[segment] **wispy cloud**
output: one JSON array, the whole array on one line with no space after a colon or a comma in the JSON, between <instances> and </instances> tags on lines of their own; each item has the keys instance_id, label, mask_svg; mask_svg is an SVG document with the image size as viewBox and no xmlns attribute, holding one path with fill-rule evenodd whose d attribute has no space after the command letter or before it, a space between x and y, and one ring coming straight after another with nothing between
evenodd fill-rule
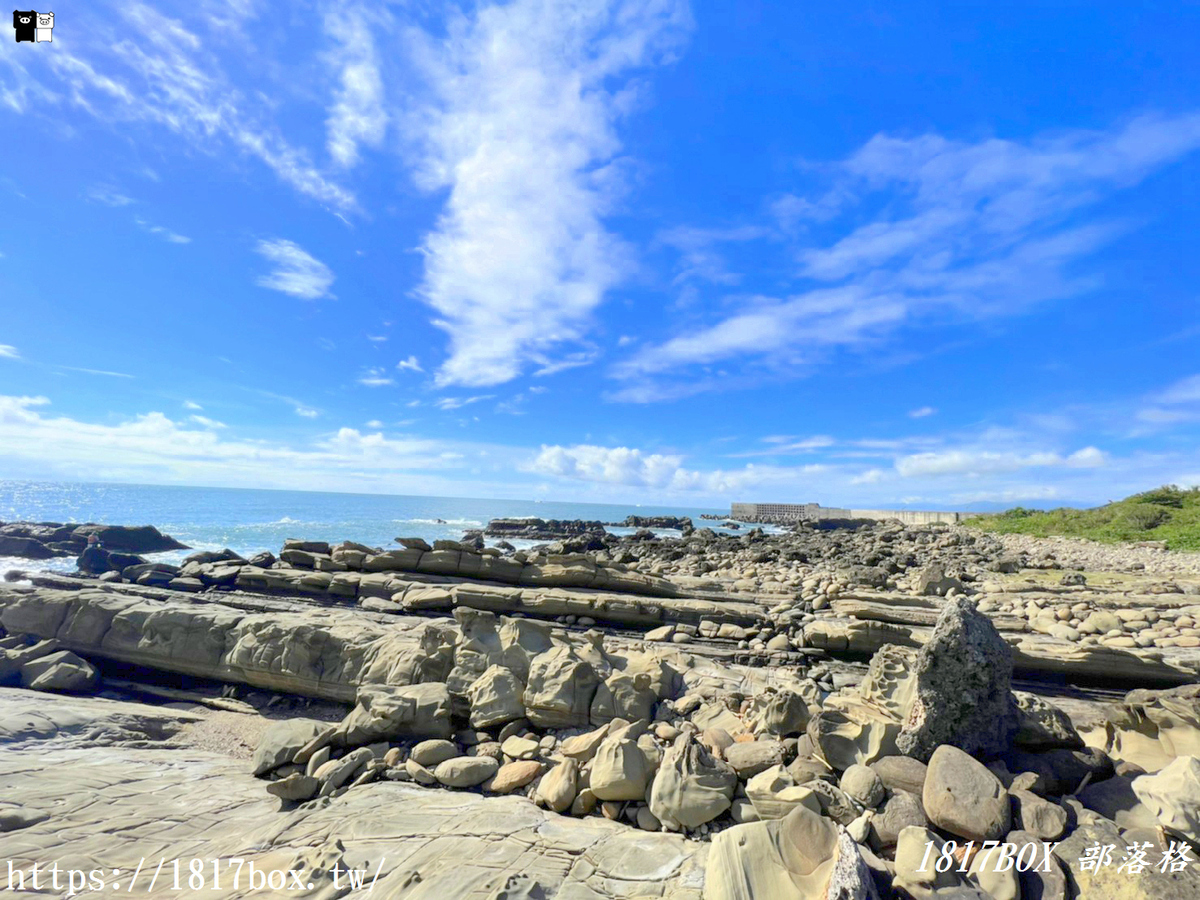
<instances>
[{"instance_id":1,"label":"wispy cloud","mask_svg":"<svg viewBox=\"0 0 1200 900\"><path fill-rule=\"evenodd\" d=\"M359 384L370 387L379 387L388 386L394 384L394 380L388 376L383 368L374 367L367 370L358 380Z\"/></svg>"},{"instance_id":2,"label":"wispy cloud","mask_svg":"<svg viewBox=\"0 0 1200 900\"><path fill-rule=\"evenodd\" d=\"M189 400L185 400L182 405L185 409L198 411L203 410L203 406L193 401Z\"/></svg>"},{"instance_id":3,"label":"wispy cloud","mask_svg":"<svg viewBox=\"0 0 1200 900\"><path fill-rule=\"evenodd\" d=\"M408 123L419 186L428 191L449 190L447 202L435 230L424 239L425 275L418 294L438 313L435 323L450 335L450 354L436 376L439 385L488 386L511 380L531 364L551 366L559 348L582 339L595 309L630 268L627 248L601 222L618 193L621 143L615 125L634 97L629 84L631 71L662 59L690 24L684 0L585 2L564 5L534 0L519 0L505 5L483 5L469 18L452 18L445 38L422 36L414 40L413 59L429 87L426 99Z\"/></svg>"},{"instance_id":4,"label":"wispy cloud","mask_svg":"<svg viewBox=\"0 0 1200 900\"><path fill-rule=\"evenodd\" d=\"M287 395L282 395L271 391L255 388L243 388L246 390L263 397L291 406L296 414L304 418L316 418L321 414L319 410L302 401Z\"/></svg>"},{"instance_id":5,"label":"wispy cloud","mask_svg":"<svg viewBox=\"0 0 1200 900\"><path fill-rule=\"evenodd\" d=\"M1172 385L1161 393L1158 398L1159 402L1166 404L1173 404L1200 403L1200 373L1181 380Z\"/></svg>"},{"instance_id":6,"label":"wispy cloud","mask_svg":"<svg viewBox=\"0 0 1200 900\"><path fill-rule=\"evenodd\" d=\"M97 184L88 189L87 196L90 200L114 207L121 207L133 204L135 200L110 185Z\"/></svg>"},{"instance_id":7,"label":"wispy cloud","mask_svg":"<svg viewBox=\"0 0 1200 900\"><path fill-rule=\"evenodd\" d=\"M204 416L198 415L193 415L189 417L190 421L209 429L224 429L228 426L226 424Z\"/></svg>"},{"instance_id":8,"label":"wispy cloud","mask_svg":"<svg viewBox=\"0 0 1200 900\"><path fill-rule=\"evenodd\" d=\"M728 454L731 457L776 456L780 455L809 454L830 448L836 444L835 439L828 435L815 435L807 438L799 439L786 436L769 436L763 439L764 443L771 444L769 448L744 451Z\"/></svg>"},{"instance_id":9,"label":"wispy cloud","mask_svg":"<svg viewBox=\"0 0 1200 900\"><path fill-rule=\"evenodd\" d=\"M613 375L627 383L614 397L641 402L716 387L715 380L692 378L665 383L675 372L725 362L743 371L802 372L824 361L833 350L877 347L904 327L1023 313L1041 302L1075 296L1098 285L1098 275L1077 272L1078 264L1132 225L1100 217L1090 207L1200 147L1200 114L1171 117L1143 117L1106 132L1081 131L1023 142L992 139L969 145L933 135L908 140L878 135L836 168L835 190L859 203L888 200L866 224L857 224L830 245L794 247L799 260L796 292L786 296L755 295L739 298L739 311L711 324L644 347L614 367Z\"/></svg>"},{"instance_id":10,"label":"wispy cloud","mask_svg":"<svg viewBox=\"0 0 1200 900\"><path fill-rule=\"evenodd\" d=\"M309 153L291 143L271 121L273 111L263 92L245 89L244 80L231 78L200 36L182 22L140 2L120 4L112 14L90 17L52 53L34 63L13 65L9 54L0 57L12 70L16 86L5 86L0 100L17 112L36 112L41 104L68 104L106 124L124 128L130 122L156 125L199 147L210 149L228 145L264 164L293 189L341 213L358 208L354 195L312 164ZM244 2L225 3L226 13L201 15L206 27L222 27L228 21L244 22L249 8Z\"/></svg>"},{"instance_id":11,"label":"wispy cloud","mask_svg":"<svg viewBox=\"0 0 1200 900\"><path fill-rule=\"evenodd\" d=\"M154 225L141 218L135 218L135 222L148 233L157 236L170 243L181 244L186 244L191 243L191 238L179 234L169 229L162 226Z\"/></svg>"},{"instance_id":12,"label":"wispy cloud","mask_svg":"<svg viewBox=\"0 0 1200 900\"><path fill-rule=\"evenodd\" d=\"M1139 422L1151 429L1160 427L1200 421L1200 373L1182 379L1151 396L1148 403L1136 411L1136 417Z\"/></svg>"},{"instance_id":13,"label":"wispy cloud","mask_svg":"<svg viewBox=\"0 0 1200 900\"><path fill-rule=\"evenodd\" d=\"M562 479L652 489L668 493L726 494L758 486L787 483L797 486L807 482L816 488L815 479L828 468L818 464L787 468L749 465L737 470L699 470L685 468L683 455L664 453L648 453L637 448L580 444L571 446L545 445L524 467L526 471Z\"/></svg>"},{"instance_id":14,"label":"wispy cloud","mask_svg":"<svg viewBox=\"0 0 1200 900\"><path fill-rule=\"evenodd\" d=\"M360 4L336 4L325 16L325 30L337 44L337 49L329 55L331 64L340 71L339 85L326 122L329 153L342 167L352 167L359 161L359 145L377 147L383 142L388 120L385 103L384 86L372 31L379 26L376 14Z\"/></svg>"},{"instance_id":15,"label":"wispy cloud","mask_svg":"<svg viewBox=\"0 0 1200 900\"><path fill-rule=\"evenodd\" d=\"M114 371L62 365L59 365L54 368L87 374L128 379L136 377L131 374Z\"/></svg>"},{"instance_id":16,"label":"wispy cloud","mask_svg":"<svg viewBox=\"0 0 1200 900\"><path fill-rule=\"evenodd\" d=\"M0 358L19 359L20 355L15 346L4 344L0 344Z\"/></svg>"},{"instance_id":17,"label":"wispy cloud","mask_svg":"<svg viewBox=\"0 0 1200 900\"><path fill-rule=\"evenodd\" d=\"M680 226L665 230L658 235L657 242L675 249L680 254L679 271L675 278L677 284L692 280L728 285L736 285L741 281L742 275L730 270L724 257L718 248L721 244L753 241L767 236L771 230L762 226L745 225L737 227L721 229Z\"/></svg>"},{"instance_id":18,"label":"wispy cloud","mask_svg":"<svg viewBox=\"0 0 1200 900\"><path fill-rule=\"evenodd\" d=\"M37 471L51 477L63 477L84 467L98 478L113 480L149 479L153 482L227 484L251 486L310 487L315 484L337 488L376 486L391 475L417 471L427 481L435 473L455 469L479 452L474 446L417 438L395 439L347 428L321 436L306 445L295 448L279 442L230 440L212 422L179 422L157 411L100 423L49 413L47 397L0 396L0 456L6 465L19 464L24 471ZM415 491L420 480L394 482Z\"/></svg>"},{"instance_id":19,"label":"wispy cloud","mask_svg":"<svg viewBox=\"0 0 1200 900\"><path fill-rule=\"evenodd\" d=\"M410 355L408 358L399 362L396 367L399 370L409 370L417 372L422 372L424 371L415 355Z\"/></svg>"},{"instance_id":20,"label":"wispy cloud","mask_svg":"<svg viewBox=\"0 0 1200 900\"><path fill-rule=\"evenodd\" d=\"M329 268L292 241L277 238L270 240L260 240L255 250L276 267L273 271L256 279L258 285L310 301L333 296L328 291L336 277Z\"/></svg>"},{"instance_id":21,"label":"wispy cloud","mask_svg":"<svg viewBox=\"0 0 1200 900\"><path fill-rule=\"evenodd\" d=\"M916 408L908 412L908 416L915 419L924 418L934 415L937 411L934 407L928 406L921 406L923 407Z\"/></svg>"},{"instance_id":22,"label":"wispy cloud","mask_svg":"<svg viewBox=\"0 0 1200 900\"><path fill-rule=\"evenodd\" d=\"M492 399L494 395L489 394L468 397L452 398L448 397L439 399L434 401L434 405L441 410L455 410L471 404L477 403L485 400Z\"/></svg>"},{"instance_id":23,"label":"wispy cloud","mask_svg":"<svg viewBox=\"0 0 1200 900\"><path fill-rule=\"evenodd\" d=\"M532 373L534 377L544 377L571 369L590 365L600 358L599 350L586 350L569 354L551 362L544 363Z\"/></svg>"},{"instance_id":24,"label":"wispy cloud","mask_svg":"<svg viewBox=\"0 0 1200 900\"><path fill-rule=\"evenodd\" d=\"M953 450L943 452L914 454L896 459L895 470L904 477L956 474L978 475L1013 471L1030 468L1059 467L1093 468L1105 465L1105 456L1098 448L1089 446L1065 456L1051 452L1041 452L1024 455L1012 452Z\"/></svg>"}]
</instances>

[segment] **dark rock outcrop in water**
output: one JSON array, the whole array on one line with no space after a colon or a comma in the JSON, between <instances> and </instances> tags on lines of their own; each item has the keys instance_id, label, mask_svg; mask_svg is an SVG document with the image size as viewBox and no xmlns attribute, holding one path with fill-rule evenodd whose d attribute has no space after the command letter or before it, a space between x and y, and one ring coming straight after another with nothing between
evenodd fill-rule
<instances>
[{"instance_id":1,"label":"dark rock outcrop in water","mask_svg":"<svg viewBox=\"0 0 1200 900\"><path fill-rule=\"evenodd\" d=\"M621 522L609 523L593 520L564 520L533 518L500 518L491 520L481 533L486 536L535 540L555 540L593 535L602 538L608 536L607 527L627 527L643 529L677 529L688 535L693 529L692 519L685 517L665 516L647 517L631 515ZM599 545L583 548L575 548L573 552L600 549ZM480 532L467 532L472 536Z\"/></svg>"},{"instance_id":2,"label":"dark rock outcrop in water","mask_svg":"<svg viewBox=\"0 0 1200 900\"><path fill-rule=\"evenodd\" d=\"M130 526L95 524L31 523L0 523L0 556L17 556L30 559L42 560L56 557L77 556L87 548L89 535L95 534L105 549L125 553L151 553L189 548L173 538L163 534L154 526Z\"/></svg>"},{"instance_id":3,"label":"dark rock outcrop in water","mask_svg":"<svg viewBox=\"0 0 1200 900\"><path fill-rule=\"evenodd\" d=\"M690 517L663 516L646 516L630 515L622 523L615 523L622 527L628 527L658 529L676 529L686 532L692 530L694 526Z\"/></svg>"},{"instance_id":4,"label":"dark rock outcrop in water","mask_svg":"<svg viewBox=\"0 0 1200 900\"><path fill-rule=\"evenodd\" d=\"M532 518L505 518L491 519L482 534L489 536L533 540L552 540L589 534L606 534L606 524L599 521L546 519Z\"/></svg>"}]
</instances>

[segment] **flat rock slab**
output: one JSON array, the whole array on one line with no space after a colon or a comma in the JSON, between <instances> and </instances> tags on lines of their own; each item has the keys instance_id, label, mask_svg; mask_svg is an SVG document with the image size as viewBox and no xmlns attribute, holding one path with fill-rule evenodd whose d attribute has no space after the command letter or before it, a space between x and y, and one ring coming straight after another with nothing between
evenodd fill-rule
<instances>
[{"instance_id":1,"label":"flat rock slab","mask_svg":"<svg viewBox=\"0 0 1200 900\"><path fill-rule=\"evenodd\" d=\"M342 865L379 875L375 897L488 899L512 877L524 874L541 885L546 895L577 900L630 897L700 900L707 846L669 834L651 834L597 817L580 821L539 810L528 799L426 789L393 782L373 783L284 812L242 762L187 748L95 746L83 731L46 742L24 729L25 740L4 745L0 797L49 818L4 836L5 856L19 869L58 861L60 868L120 870L120 894L141 859L156 867L160 858L181 860L181 888L160 881L152 892L144 869L135 895L147 898L260 898L269 894L223 880L221 890L187 888L189 860L240 857L260 869L281 870L340 858ZM40 716L51 721L87 720L101 727L116 707L139 706L13 690L0 693L4 721ZM303 876L314 882L313 890L288 892L291 897L337 897L338 893L310 867ZM39 897L68 897L66 886L61 892L43 891Z\"/></svg>"}]
</instances>

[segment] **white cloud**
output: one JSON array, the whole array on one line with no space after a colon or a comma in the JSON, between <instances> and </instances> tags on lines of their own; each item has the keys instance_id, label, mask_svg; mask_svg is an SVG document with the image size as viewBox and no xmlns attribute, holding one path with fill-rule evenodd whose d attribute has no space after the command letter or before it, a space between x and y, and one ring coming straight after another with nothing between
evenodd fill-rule
<instances>
[{"instance_id":1,"label":"white cloud","mask_svg":"<svg viewBox=\"0 0 1200 900\"><path fill-rule=\"evenodd\" d=\"M909 417L914 418L924 418L934 415L937 411L936 409L930 406L924 406L911 410L908 414Z\"/></svg>"},{"instance_id":2,"label":"white cloud","mask_svg":"<svg viewBox=\"0 0 1200 900\"><path fill-rule=\"evenodd\" d=\"M1159 403L1168 404L1183 404L1200 403L1200 373L1181 380L1172 385L1160 394L1157 399Z\"/></svg>"},{"instance_id":3,"label":"white cloud","mask_svg":"<svg viewBox=\"0 0 1200 900\"><path fill-rule=\"evenodd\" d=\"M762 442L772 445L767 449L744 451L728 454L732 457L768 456L811 453L834 446L836 442L834 438L828 435L815 435L807 438L799 439L792 436L778 435L763 437Z\"/></svg>"},{"instance_id":4,"label":"white cloud","mask_svg":"<svg viewBox=\"0 0 1200 900\"><path fill-rule=\"evenodd\" d=\"M528 472L562 479L652 489L670 494L683 493L729 494L755 486L786 485L791 489L816 490L817 478L827 471L826 466L816 464L799 467L761 467L750 464L739 470L694 470L683 467L683 457L675 454L646 453L636 448L580 444L571 446L543 445L537 455L522 468Z\"/></svg>"},{"instance_id":5,"label":"white cloud","mask_svg":"<svg viewBox=\"0 0 1200 900\"><path fill-rule=\"evenodd\" d=\"M824 222L833 218L852 198L845 189L834 189L815 201L792 194L784 194L771 201L768 208L772 216L784 231L794 231L807 222Z\"/></svg>"},{"instance_id":6,"label":"white cloud","mask_svg":"<svg viewBox=\"0 0 1200 900\"><path fill-rule=\"evenodd\" d=\"M441 398L435 401L433 405L442 410L454 410L462 407L468 405L491 399L495 395L480 395L463 398Z\"/></svg>"},{"instance_id":7,"label":"white cloud","mask_svg":"<svg viewBox=\"0 0 1200 900\"><path fill-rule=\"evenodd\" d=\"M335 278L333 272L323 263L316 259L292 241L277 238L272 240L260 240L255 250L275 266L273 271L255 280L258 285L303 299L312 300L334 296L328 291Z\"/></svg>"},{"instance_id":8,"label":"white cloud","mask_svg":"<svg viewBox=\"0 0 1200 900\"><path fill-rule=\"evenodd\" d=\"M436 375L439 385L488 386L511 380L531 364L553 366L555 351L584 337L596 307L629 270L627 248L601 224L618 191L620 142L615 125L634 99L629 72L658 60L684 32L690 20L684 0L585 0L567 5L536 0L519 0L505 5L481 5L471 18L452 17L445 38L420 37L414 41L413 59L428 83L428 95L405 129L413 137L418 186L429 191L450 191L436 229L424 239L425 274L419 294L439 314L434 323L450 334L450 355Z\"/></svg>"},{"instance_id":9,"label":"white cloud","mask_svg":"<svg viewBox=\"0 0 1200 900\"><path fill-rule=\"evenodd\" d=\"M294 410L297 415L306 418L317 418L319 415L319 411L310 407L298 406Z\"/></svg>"},{"instance_id":10,"label":"white cloud","mask_svg":"<svg viewBox=\"0 0 1200 900\"><path fill-rule=\"evenodd\" d=\"M365 374L358 379L358 383L370 387L381 387L394 384L394 380L386 375L385 370L381 368L369 368Z\"/></svg>"},{"instance_id":11,"label":"white cloud","mask_svg":"<svg viewBox=\"0 0 1200 900\"><path fill-rule=\"evenodd\" d=\"M739 297L735 313L712 324L693 328L657 344L647 344L613 368L613 375L627 383L613 398L641 402L684 395L735 381L685 377L681 369L722 363L794 374L823 361L836 350L877 348L901 329L936 320L941 322L1020 314L1038 303L1077 295L1096 286L1096 279L1077 272L1078 264L1130 226L1096 216L1080 225L1081 212L1200 147L1200 114L1173 117L1143 117L1108 132L1080 131L1022 142L992 139L969 145L932 135L908 140L878 135L835 169L835 189L860 202L887 199L865 224L856 224L833 244L799 247L801 289L788 295ZM676 383L658 383L678 372Z\"/></svg>"},{"instance_id":12,"label":"white cloud","mask_svg":"<svg viewBox=\"0 0 1200 900\"><path fill-rule=\"evenodd\" d=\"M885 480L887 475L884 470L877 468L871 468L851 478L851 484L875 484Z\"/></svg>"},{"instance_id":13,"label":"white cloud","mask_svg":"<svg viewBox=\"0 0 1200 900\"><path fill-rule=\"evenodd\" d=\"M257 16L256 0L201 0L200 7L208 19L209 23L215 27L242 30L246 29Z\"/></svg>"},{"instance_id":14,"label":"white cloud","mask_svg":"<svg viewBox=\"0 0 1200 900\"><path fill-rule=\"evenodd\" d=\"M64 102L105 124L124 129L131 123L145 123L165 128L192 146L212 150L225 144L259 160L295 190L341 212L357 208L354 195L312 165L307 152L292 145L271 122L273 101L242 73L230 78L217 57L185 24L139 1L117 6L114 14L83 19L69 40L55 41L55 52L27 64L15 64L8 53L0 57L15 72L16 88L5 86L0 100L17 112L40 112ZM233 2L234 18L244 26L246 3ZM211 13L203 18L209 26L225 24L222 17Z\"/></svg>"},{"instance_id":15,"label":"white cloud","mask_svg":"<svg viewBox=\"0 0 1200 900\"><path fill-rule=\"evenodd\" d=\"M1107 464L1108 458L1104 452L1093 446L1088 446L1069 455L1065 460L1065 464L1073 467L1086 468L1099 467Z\"/></svg>"},{"instance_id":16,"label":"white cloud","mask_svg":"<svg viewBox=\"0 0 1200 900\"><path fill-rule=\"evenodd\" d=\"M690 280L696 280L719 284L732 285L740 282L741 274L730 271L724 258L717 248L721 243L742 242L760 239L769 233L768 229L758 226L741 226L727 229L680 226L662 231L658 236L657 241L678 251L680 256L679 272L675 279L677 284Z\"/></svg>"},{"instance_id":17,"label":"white cloud","mask_svg":"<svg viewBox=\"0 0 1200 900\"><path fill-rule=\"evenodd\" d=\"M4 344L0 344L0 358L21 359L20 355L15 346Z\"/></svg>"},{"instance_id":18,"label":"white cloud","mask_svg":"<svg viewBox=\"0 0 1200 900\"><path fill-rule=\"evenodd\" d=\"M410 355L408 358L399 362L396 367L399 370L409 370L417 372L422 372L424 371L415 355Z\"/></svg>"},{"instance_id":19,"label":"white cloud","mask_svg":"<svg viewBox=\"0 0 1200 900\"><path fill-rule=\"evenodd\" d=\"M388 337L385 335L368 335L367 338L370 341L376 343L382 343L387 341Z\"/></svg>"},{"instance_id":20,"label":"white cloud","mask_svg":"<svg viewBox=\"0 0 1200 900\"><path fill-rule=\"evenodd\" d=\"M227 427L226 424L201 415L191 415L189 420L205 428L212 429L223 429Z\"/></svg>"},{"instance_id":21,"label":"white cloud","mask_svg":"<svg viewBox=\"0 0 1200 900\"><path fill-rule=\"evenodd\" d=\"M903 477L954 475L969 475L974 476L1008 472L1037 467L1065 467L1088 468L1105 465L1105 455L1097 448L1088 446L1065 457L1057 453L1044 451L1023 454L1015 451L990 451L971 449L959 449L913 454L895 459L895 469Z\"/></svg>"},{"instance_id":22,"label":"white cloud","mask_svg":"<svg viewBox=\"0 0 1200 900\"><path fill-rule=\"evenodd\" d=\"M344 167L354 166L359 160L359 144L377 148L382 142L386 131L388 116L385 110L384 86L372 32L378 25L374 16L359 4L337 4L327 13L325 19L325 30L338 44L338 49L330 55L330 63L340 70L340 81L335 100L327 113L328 150L338 164Z\"/></svg>"},{"instance_id":23,"label":"white cloud","mask_svg":"<svg viewBox=\"0 0 1200 900\"><path fill-rule=\"evenodd\" d=\"M384 423L377 419L373 419L366 423L365 427L375 429L381 429L384 427Z\"/></svg>"},{"instance_id":24,"label":"white cloud","mask_svg":"<svg viewBox=\"0 0 1200 900\"><path fill-rule=\"evenodd\" d=\"M135 200L122 193L117 189L109 185L95 185L88 189L87 195L89 199L113 207L120 207L134 204Z\"/></svg>"},{"instance_id":25,"label":"white cloud","mask_svg":"<svg viewBox=\"0 0 1200 900\"><path fill-rule=\"evenodd\" d=\"M135 378L130 374L114 371L89 368L60 365L55 368L64 370L108 377L112 377L128 379Z\"/></svg>"},{"instance_id":26,"label":"white cloud","mask_svg":"<svg viewBox=\"0 0 1200 900\"><path fill-rule=\"evenodd\" d=\"M135 218L135 222L146 231L151 234L158 236L170 243L183 244L191 243L191 238L181 235L162 226L154 225L140 218Z\"/></svg>"},{"instance_id":27,"label":"white cloud","mask_svg":"<svg viewBox=\"0 0 1200 900\"><path fill-rule=\"evenodd\" d=\"M1137 420L1150 428L1145 430L1200 421L1200 373L1179 380L1148 398L1149 404L1137 410L1135 414Z\"/></svg>"},{"instance_id":28,"label":"white cloud","mask_svg":"<svg viewBox=\"0 0 1200 900\"><path fill-rule=\"evenodd\" d=\"M198 411L203 410L203 406L193 401L189 400L185 400L182 405L185 409Z\"/></svg>"},{"instance_id":29,"label":"white cloud","mask_svg":"<svg viewBox=\"0 0 1200 900\"><path fill-rule=\"evenodd\" d=\"M574 368L590 365L599 358L599 351L581 351L563 357L555 361L544 364L533 372L533 377L544 377Z\"/></svg>"},{"instance_id":30,"label":"white cloud","mask_svg":"<svg viewBox=\"0 0 1200 900\"><path fill-rule=\"evenodd\" d=\"M392 482L416 491L421 479L394 480L398 473L417 472L427 481L435 472L447 472L459 464L443 455L455 451L468 458L477 453L476 445L447 445L446 440L394 439L344 428L299 449L265 441L225 440L213 427L191 427L154 411L112 424L100 424L44 413L48 398L0 396L0 455L6 471L20 471L47 477L64 477L84 470L97 479L182 483L196 483L294 487L326 486L343 489Z\"/></svg>"}]
</instances>

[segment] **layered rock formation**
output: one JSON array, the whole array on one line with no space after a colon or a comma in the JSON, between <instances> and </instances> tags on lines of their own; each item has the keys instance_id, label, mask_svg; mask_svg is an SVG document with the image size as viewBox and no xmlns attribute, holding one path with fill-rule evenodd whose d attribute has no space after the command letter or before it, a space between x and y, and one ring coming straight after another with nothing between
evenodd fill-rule
<instances>
[{"instance_id":1,"label":"layered rock formation","mask_svg":"<svg viewBox=\"0 0 1200 900\"><path fill-rule=\"evenodd\" d=\"M846 535L717 538L703 529L680 541L624 538L590 554L483 552L472 544L403 539L399 550L289 540L276 558L198 553L177 569L139 562L95 580L37 576L33 586L0 586L0 678L30 687L0 693L0 737L22 760L17 781L1 773L0 823L13 823L18 861L69 855L46 823L56 813L90 859L112 835L105 812L50 791L54 776L70 770L109 797L139 778L112 779L86 762L87 742L138 741L168 773L193 772L196 751L145 746L213 728L216 701L252 721L297 694L346 704L325 719L298 712L261 729L253 759L246 759L217 783L239 802L213 805L228 822L214 848L260 860L286 860L314 874L314 896L328 896L330 861L379 860L389 844L400 859L381 865L381 880L395 896L813 898L1036 897L1188 896L1198 876L1187 867L1139 872L1134 894L1115 880L1123 848L1146 847L1154 860L1200 838L1200 690L1186 559L1166 590L1160 576L1039 580L1045 559L1002 557L1003 546L948 530L871 526ZM204 695L206 679L189 689L209 704L190 716L133 703L100 708L43 691L132 691L130 678L151 670L225 682L255 703ZM1012 679L1042 671L1103 680L1137 678L1144 687L1106 700ZM967 844L994 840L1030 850L1045 866L1026 873L994 866ZM197 835L212 827L202 815L166 830L172 852L201 854ZM1079 860L1094 837L1117 848L1109 873L1083 869ZM133 797L113 806L114 821L146 821L151 813ZM142 828L121 826L121 846L139 851ZM196 804L198 795L171 779L165 795ZM869 665L835 658L843 652L869 658ZM421 821L404 831L398 810ZM138 761L123 755L121 770L137 772Z\"/></svg>"}]
</instances>

